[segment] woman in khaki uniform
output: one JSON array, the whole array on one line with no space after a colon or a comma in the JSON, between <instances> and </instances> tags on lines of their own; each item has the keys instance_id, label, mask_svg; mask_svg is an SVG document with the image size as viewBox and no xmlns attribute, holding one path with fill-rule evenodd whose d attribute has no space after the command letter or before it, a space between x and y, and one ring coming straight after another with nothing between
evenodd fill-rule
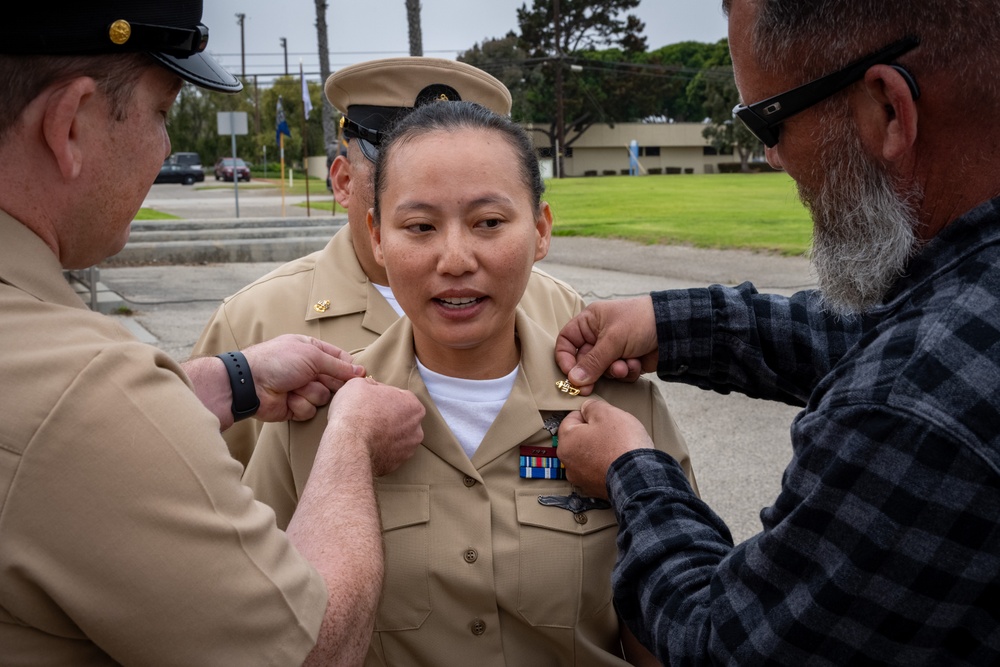
<instances>
[{"instance_id":1,"label":"woman in khaki uniform","mask_svg":"<svg viewBox=\"0 0 1000 667\"><path fill-rule=\"evenodd\" d=\"M564 384L553 358L554 338L517 307L535 261L546 256L553 218L540 198L543 187L531 146L523 131L509 120L471 103L431 104L408 115L381 151L375 175L375 206L369 216L375 257L386 269L395 295L406 314L357 358L378 381L412 390L427 408L423 443L412 459L377 483L386 549L386 577L367 665L620 665L624 649L630 660L651 659L622 629L611 602L610 574L615 558L615 517L605 503L576 495L558 465L557 428L563 416L584 402ZM260 499L275 508L280 526L288 519L307 480L323 423L266 425L244 478ZM644 381L634 384L598 383L596 395L636 415L658 447L676 457L692 477L686 448L655 385Z\"/></svg>"}]
</instances>

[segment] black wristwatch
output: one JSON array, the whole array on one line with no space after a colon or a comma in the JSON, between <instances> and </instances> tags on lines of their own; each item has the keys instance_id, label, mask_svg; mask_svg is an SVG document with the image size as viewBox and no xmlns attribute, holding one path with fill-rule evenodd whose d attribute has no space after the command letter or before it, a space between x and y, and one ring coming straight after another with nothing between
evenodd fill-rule
<instances>
[{"instance_id":1,"label":"black wristwatch","mask_svg":"<svg viewBox=\"0 0 1000 667\"><path fill-rule=\"evenodd\" d=\"M239 350L215 355L223 361L227 371L232 392L232 404L231 408L235 422L251 417L256 413L260 406L250 368L245 356Z\"/></svg>"}]
</instances>

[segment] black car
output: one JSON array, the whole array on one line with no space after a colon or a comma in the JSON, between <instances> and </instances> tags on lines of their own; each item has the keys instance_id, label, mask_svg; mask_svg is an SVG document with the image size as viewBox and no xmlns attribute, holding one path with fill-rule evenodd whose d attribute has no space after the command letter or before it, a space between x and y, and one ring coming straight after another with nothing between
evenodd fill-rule
<instances>
[{"instance_id":1,"label":"black car","mask_svg":"<svg viewBox=\"0 0 1000 667\"><path fill-rule=\"evenodd\" d=\"M180 183L186 185L190 185L196 182L203 182L205 178L204 171L200 166L171 164L169 161L162 165L160 171L153 183Z\"/></svg>"}]
</instances>

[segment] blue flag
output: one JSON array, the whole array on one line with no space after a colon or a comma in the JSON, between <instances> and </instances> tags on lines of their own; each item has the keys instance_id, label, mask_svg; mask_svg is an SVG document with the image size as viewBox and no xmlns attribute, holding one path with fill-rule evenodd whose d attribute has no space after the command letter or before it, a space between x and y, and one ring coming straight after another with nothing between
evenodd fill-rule
<instances>
[{"instance_id":1,"label":"blue flag","mask_svg":"<svg viewBox=\"0 0 1000 667\"><path fill-rule=\"evenodd\" d=\"M276 121L277 119L276 136L276 143L280 146L281 142L280 137L281 134L291 137L290 130L282 106L282 99L280 95L277 104Z\"/></svg>"}]
</instances>

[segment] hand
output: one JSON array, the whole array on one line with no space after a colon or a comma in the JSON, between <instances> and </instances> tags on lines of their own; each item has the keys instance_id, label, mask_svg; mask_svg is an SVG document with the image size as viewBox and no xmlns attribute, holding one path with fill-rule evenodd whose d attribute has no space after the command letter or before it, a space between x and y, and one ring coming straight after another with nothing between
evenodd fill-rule
<instances>
[{"instance_id":1,"label":"hand","mask_svg":"<svg viewBox=\"0 0 1000 667\"><path fill-rule=\"evenodd\" d=\"M558 431L558 457L565 466L568 480L588 497L607 498L606 476L610 465L623 454L634 449L652 448L653 444L644 426L633 416L603 401L593 399L585 402L579 411L572 412L564 418Z\"/></svg>"},{"instance_id":2,"label":"hand","mask_svg":"<svg viewBox=\"0 0 1000 667\"><path fill-rule=\"evenodd\" d=\"M308 336L292 334L286 334L247 348L243 352L250 366L260 404L256 418L262 421L303 421L315 416L317 407L328 404L333 392L341 388L348 380L364 375L364 368L354 364L350 354L332 345Z\"/></svg>"},{"instance_id":3,"label":"hand","mask_svg":"<svg viewBox=\"0 0 1000 667\"><path fill-rule=\"evenodd\" d=\"M373 475L381 476L393 471L410 458L423 439L421 421L425 414L425 408L412 392L381 384L370 378L359 378L347 382L335 397L328 415L329 422L348 427L367 445L372 461Z\"/></svg>"},{"instance_id":4,"label":"hand","mask_svg":"<svg viewBox=\"0 0 1000 667\"><path fill-rule=\"evenodd\" d=\"M583 395L589 395L593 390L593 385L602 374L615 379L633 382L644 372L655 371L658 359L658 347L656 325L651 296L628 299L597 302L589 305L563 328L558 337L555 350L556 362L572 384L580 388Z\"/></svg>"}]
</instances>

